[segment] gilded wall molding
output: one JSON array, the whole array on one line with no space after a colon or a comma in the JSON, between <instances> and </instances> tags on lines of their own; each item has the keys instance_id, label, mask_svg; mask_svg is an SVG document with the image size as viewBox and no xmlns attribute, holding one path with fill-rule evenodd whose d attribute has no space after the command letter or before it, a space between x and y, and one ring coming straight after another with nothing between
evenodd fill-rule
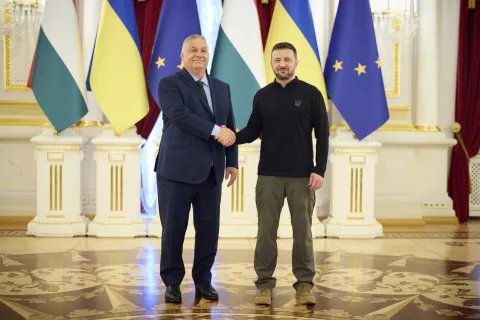
<instances>
[{"instance_id":1,"label":"gilded wall molding","mask_svg":"<svg viewBox=\"0 0 480 320\"><path fill-rule=\"evenodd\" d=\"M399 98L400 96L400 44L397 42L393 44L393 66L392 70L393 74L392 79L392 88L391 90L387 90L386 93L387 98Z\"/></svg>"},{"instance_id":2,"label":"gilded wall molding","mask_svg":"<svg viewBox=\"0 0 480 320\"><path fill-rule=\"evenodd\" d=\"M12 77L12 40L11 35L5 35L4 38L4 91L6 92L10 91L11 92L31 92L31 89L26 86L26 84L13 84ZM8 10L4 10L4 19L5 23L9 23L11 20L10 12Z\"/></svg>"}]
</instances>

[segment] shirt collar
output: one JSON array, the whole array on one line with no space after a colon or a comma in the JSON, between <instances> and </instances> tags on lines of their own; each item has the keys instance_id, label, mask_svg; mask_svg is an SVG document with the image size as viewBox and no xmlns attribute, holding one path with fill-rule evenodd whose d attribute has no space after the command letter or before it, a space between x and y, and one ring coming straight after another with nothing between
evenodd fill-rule
<instances>
[{"instance_id":1,"label":"shirt collar","mask_svg":"<svg viewBox=\"0 0 480 320\"><path fill-rule=\"evenodd\" d=\"M196 78L193 74L189 72L189 73L195 81L201 80L199 81L201 81L206 85L208 86L209 85L208 81L208 77L206 76L206 72L201 79Z\"/></svg>"},{"instance_id":2,"label":"shirt collar","mask_svg":"<svg viewBox=\"0 0 480 320\"><path fill-rule=\"evenodd\" d=\"M287 88L291 88L295 87L298 82L299 81L297 76L294 76L296 77L285 86L285 90ZM283 88L279 82L278 83L276 78L275 76L273 83L274 83L274 84Z\"/></svg>"}]
</instances>

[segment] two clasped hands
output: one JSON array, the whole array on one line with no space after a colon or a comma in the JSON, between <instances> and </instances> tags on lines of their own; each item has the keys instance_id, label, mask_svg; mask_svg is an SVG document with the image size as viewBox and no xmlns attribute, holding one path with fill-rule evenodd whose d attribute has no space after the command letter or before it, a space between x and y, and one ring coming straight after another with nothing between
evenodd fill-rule
<instances>
[{"instance_id":1,"label":"two clasped hands","mask_svg":"<svg viewBox=\"0 0 480 320\"><path fill-rule=\"evenodd\" d=\"M221 144L226 147L229 147L234 144L236 140L236 136L235 133L224 125L220 126L220 131L219 135L214 138L215 140Z\"/></svg>"},{"instance_id":2,"label":"two clasped hands","mask_svg":"<svg viewBox=\"0 0 480 320\"><path fill-rule=\"evenodd\" d=\"M235 143L236 139L236 137L235 133L224 125L223 124L220 128L220 132L217 137L216 135L214 138L216 141L226 147L230 147L231 146ZM227 187L229 187L236 181L237 177L238 171L236 168L230 167L226 167L225 174L225 180L229 180Z\"/></svg>"}]
</instances>

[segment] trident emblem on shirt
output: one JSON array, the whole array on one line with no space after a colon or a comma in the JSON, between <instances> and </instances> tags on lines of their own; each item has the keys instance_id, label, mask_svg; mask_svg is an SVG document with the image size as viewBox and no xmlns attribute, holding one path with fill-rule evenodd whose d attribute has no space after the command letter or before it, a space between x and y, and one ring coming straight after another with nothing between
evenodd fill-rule
<instances>
[{"instance_id":1,"label":"trident emblem on shirt","mask_svg":"<svg viewBox=\"0 0 480 320\"><path fill-rule=\"evenodd\" d=\"M301 100L295 100L295 105L296 107L300 107L301 105Z\"/></svg>"}]
</instances>

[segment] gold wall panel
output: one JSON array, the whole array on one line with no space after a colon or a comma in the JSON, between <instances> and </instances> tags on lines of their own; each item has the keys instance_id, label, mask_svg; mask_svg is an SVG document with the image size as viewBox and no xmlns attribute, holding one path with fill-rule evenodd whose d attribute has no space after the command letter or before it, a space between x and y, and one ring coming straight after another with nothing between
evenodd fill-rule
<instances>
[{"instance_id":1,"label":"gold wall panel","mask_svg":"<svg viewBox=\"0 0 480 320\"><path fill-rule=\"evenodd\" d=\"M387 90L386 93L387 98L399 98L400 96L400 46L398 42L393 45L393 62L392 73L393 71L392 80L392 88L391 90Z\"/></svg>"},{"instance_id":2,"label":"gold wall panel","mask_svg":"<svg viewBox=\"0 0 480 320\"><path fill-rule=\"evenodd\" d=\"M27 84L14 84L12 80L12 70L13 72L12 63L13 58L12 47L12 37L9 35L5 35L4 38L4 91L29 92L32 90L25 85ZM11 20L10 12L8 10L4 10L4 19L5 23L9 23Z\"/></svg>"}]
</instances>

